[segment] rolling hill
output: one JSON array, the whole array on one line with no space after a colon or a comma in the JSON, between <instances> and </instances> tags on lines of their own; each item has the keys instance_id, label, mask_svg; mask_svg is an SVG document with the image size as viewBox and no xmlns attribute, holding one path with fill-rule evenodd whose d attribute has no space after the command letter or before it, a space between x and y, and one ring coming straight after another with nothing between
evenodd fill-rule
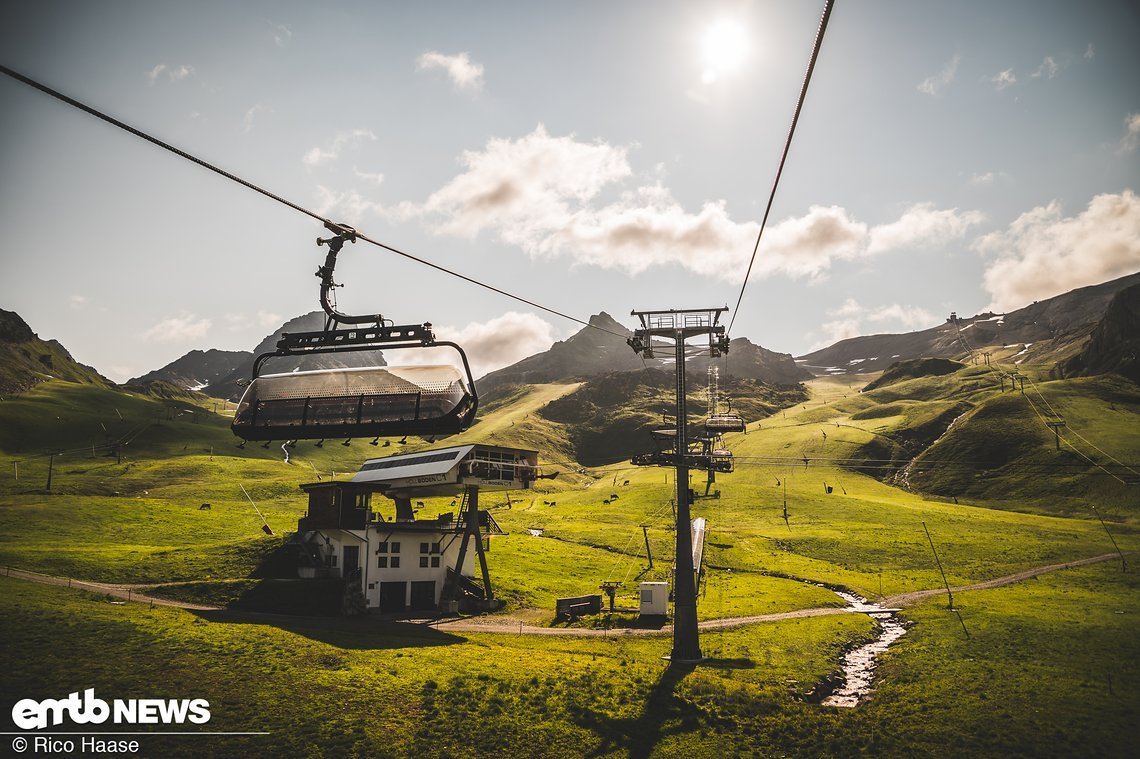
<instances>
[{"instance_id":1,"label":"rolling hill","mask_svg":"<svg viewBox=\"0 0 1140 759\"><path fill-rule=\"evenodd\" d=\"M239 367L249 365L254 356L249 351L227 351L215 349L203 350L192 350L173 362L139 377L128 380L127 385L139 385L155 381L162 381L186 389L203 390L234 373Z\"/></svg>"},{"instance_id":2,"label":"rolling hill","mask_svg":"<svg viewBox=\"0 0 1140 759\"><path fill-rule=\"evenodd\" d=\"M289 320L258 343L250 353L244 355L231 370L203 389L205 393L213 397L235 401L239 399L244 389L242 382L251 378L255 360L257 356L274 351L277 343L283 333L319 331L324 328L326 314L322 311L315 311ZM268 360L262 368L262 373L277 373L298 370L313 370L371 366L382 366L387 363L379 352L355 352L336 355L330 354L297 358L279 358Z\"/></svg>"},{"instance_id":3,"label":"rolling hill","mask_svg":"<svg viewBox=\"0 0 1140 759\"><path fill-rule=\"evenodd\" d=\"M817 374L850 374L882 371L895 361L929 357L961 359L968 353L958 334L976 351L991 349L1003 358L1017 357L1017 363L1056 363L1076 355L1090 338L1117 293L1140 283L1140 272L1101 284L1077 289L1003 315L984 313L968 318L959 317L957 328L950 321L925 330L901 334L882 334L850 338L797 358L797 363Z\"/></svg>"},{"instance_id":4,"label":"rolling hill","mask_svg":"<svg viewBox=\"0 0 1140 759\"><path fill-rule=\"evenodd\" d=\"M17 313L0 309L0 394L13 394L27 391L39 383L55 379L107 387L114 384L93 368L76 362L64 346L55 340L42 340Z\"/></svg>"},{"instance_id":5,"label":"rolling hill","mask_svg":"<svg viewBox=\"0 0 1140 759\"><path fill-rule=\"evenodd\" d=\"M506 534L493 540L491 574L507 610L461 629L399 621L317 618L312 587L286 577L278 558L305 505L298 483L354 472L366 458L430 445L423 441L237 448L223 414L169 415L168 403L115 388L55 379L0 404L0 471L20 473L0 479L0 505L7 527L0 541L0 562L17 570L0 579L0 636L15 653L0 680L4 691L42 699L67 693L77 680L107 693L152 693L155 681L217 704L216 729L268 731L241 745L242 753L453 755L625 755L627 746L652 746L641 755L748 755L758 744L788 755L998 755L1129 755L1137 700L1136 579L1106 561L991 590L960 588L1057 562L1100 557L1112 550L1101 524L1081 507L1095 500L1124 552L1140 547L1132 492L1088 463L1070 469L1026 399L1044 395L1078 432L1114 455L1140 450L1140 407L1135 386L1118 376L1052 380L1038 367L1026 395L1000 389L990 368L936 361L901 364L873 389L854 376L817 377L765 409L759 405L770 388L746 379L726 383L738 411L763 418L726 440L737 461L692 508L709 523L698 612L706 661L699 668L667 666L668 639L614 630L634 623L640 581L667 581L672 550L670 469L632 467L619 460L622 417L653 419L668 405L672 373L659 369L601 374L573 384L505 385L488 395L478 424L446 444L478 440L539 448L544 467L561 474L535 490L485 499ZM877 664L872 698L855 709L836 710L811 702L806 693L835 677L847 652L877 636L877 621L844 611L831 586L873 598L941 587L926 528L936 543L960 616L947 613L944 596L907 605L898 615L913 625ZM176 610L17 579L20 569L82 580L131 585L135 593L232 606L224 611ZM555 599L596 592L602 581L618 581L618 611L567 625L552 622ZM915 459L909 491L882 480ZM170 737L169 755L196 755L201 746ZM278 614L242 610L255 597L276 601ZM425 514L455 510L444 498L424 500ZM579 460L599 453L618 463L585 469ZM107 439L124 441L122 459L107 455ZM278 534L270 537L239 485Z\"/></svg>"},{"instance_id":6,"label":"rolling hill","mask_svg":"<svg viewBox=\"0 0 1140 759\"><path fill-rule=\"evenodd\" d=\"M641 360L625 341L633 333L603 311L589 319L589 325L566 340L557 342L548 350L488 374L477 382L481 393L491 393L503 386L509 385L569 382L613 372L629 372L672 366L672 351L658 351L657 358ZM722 374L774 384L794 384L810 377L810 373L797 366L790 355L773 352L742 338L731 340L727 362L716 360L717 365L726 366ZM687 363L689 373L697 376L696 382L703 383L706 368L714 361L706 356L694 356Z\"/></svg>"},{"instance_id":7,"label":"rolling hill","mask_svg":"<svg viewBox=\"0 0 1140 759\"><path fill-rule=\"evenodd\" d=\"M1118 373L1136 382L1140 382L1140 283L1120 291L1114 296L1103 317L1094 330L1089 341L1080 353L1059 365L1058 372L1061 376L1087 376L1112 372Z\"/></svg>"}]
</instances>

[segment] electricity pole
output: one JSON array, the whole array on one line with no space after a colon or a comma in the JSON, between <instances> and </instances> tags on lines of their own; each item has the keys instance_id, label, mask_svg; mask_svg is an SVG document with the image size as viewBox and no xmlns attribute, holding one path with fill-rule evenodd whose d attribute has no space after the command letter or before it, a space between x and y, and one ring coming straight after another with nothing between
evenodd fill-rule
<instances>
[{"instance_id":1,"label":"electricity pole","mask_svg":"<svg viewBox=\"0 0 1140 759\"><path fill-rule=\"evenodd\" d=\"M638 316L642 325L628 341L632 349L644 358L652 358L654 337L674 341L676 381L676 421L673 465L676 470L676 530L673 644L671 660L676 663L699 661L703 659L700 648L696 608L696 585L693 559L690 508L685 353L685 341L693 336L707 335L710 355L716 357L728 351L728 338L719 320L727 308L657 311L631 311L631 315Z\"/></svg>"}]
</instances>

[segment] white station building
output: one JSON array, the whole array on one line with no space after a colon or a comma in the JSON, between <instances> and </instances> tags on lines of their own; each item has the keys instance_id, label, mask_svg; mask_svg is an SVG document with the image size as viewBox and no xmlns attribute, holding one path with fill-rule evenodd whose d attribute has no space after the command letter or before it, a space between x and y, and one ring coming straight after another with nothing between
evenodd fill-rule
<instances>
[{"instance_id":1,"label":"white station building","mask_svg":"<svg viewBox=\"0 0 1140 759\"><path fill-rule=\"evenodd\" d=\"M492 601L485 555L491 535L504 534L488 511L478 509L479 492L528 489L539 475L537 451L475 444L369 459L351 481L302 484L309 497L308 513L299 521L298 532L303 551L301 577L341 577L351 582L358 580L366 608L389 612L436 610L464 597ZM415 513L423 508L422 498L452 496L455 509L426 518ZM379 494L395 502L395 518L386 518L373 509L372 495Z\"/></svg>"}]
</instances>

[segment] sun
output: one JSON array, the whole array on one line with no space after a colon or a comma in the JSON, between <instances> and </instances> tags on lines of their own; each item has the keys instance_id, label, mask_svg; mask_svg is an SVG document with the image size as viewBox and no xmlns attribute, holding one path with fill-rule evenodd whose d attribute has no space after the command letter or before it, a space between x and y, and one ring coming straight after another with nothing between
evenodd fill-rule
<instances>
[{"instance_id":1,"label":"sun","mask_svg":"<svg viewBox=\"0 0 1140 759\"><path fill-rule=\"evenodd\" d=\"M702 80L706 83L711 83L736 72L747 58L749 49L748 38L744 28L738 21L722 17L707 27L701 39L701 49L703 68Z\"/></svg>"}]
</instances>

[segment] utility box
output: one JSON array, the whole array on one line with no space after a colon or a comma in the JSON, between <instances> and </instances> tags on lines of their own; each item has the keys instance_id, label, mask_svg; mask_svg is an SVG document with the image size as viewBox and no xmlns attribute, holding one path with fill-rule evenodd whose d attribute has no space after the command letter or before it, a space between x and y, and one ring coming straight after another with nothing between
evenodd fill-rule
<instances>
[{"instance_id":1,"label":"utility box","mask_svg":"<svg viewBox=\"0 0 1140 759\"><path fill-rule=\"evenodd\" d=\"M668 599L669 595L668 582L641 582L640 587L640 597L639 616L666 616L668 609Z\"/></svg>"}]
</instances>

